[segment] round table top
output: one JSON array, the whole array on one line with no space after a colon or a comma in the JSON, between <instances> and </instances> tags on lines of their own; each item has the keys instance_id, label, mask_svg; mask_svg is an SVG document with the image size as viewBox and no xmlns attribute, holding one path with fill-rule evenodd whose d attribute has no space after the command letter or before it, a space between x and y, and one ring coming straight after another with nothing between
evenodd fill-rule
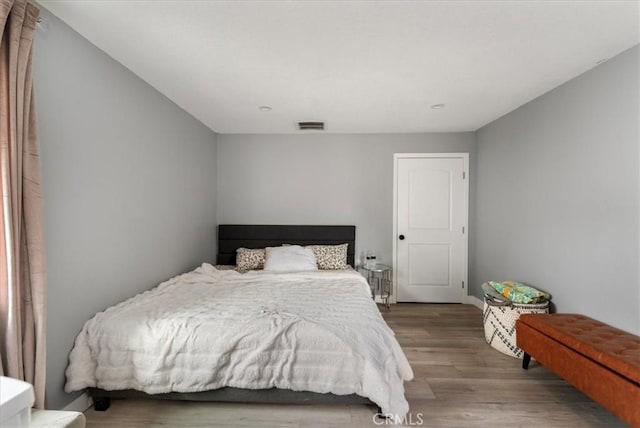
<instances>
[{"instance_id":1,"label":"round table top","mask_svg":"<svg viewBox=\"0 0 640 428\"><path fill-rule=\"evenodd\" d=\"M382 264L378 264L378 263L370 266L362 265L358 267L362 269L373 272L384 272L392 269L390 268L392 267Z\"/></svg>"}]
</instances>

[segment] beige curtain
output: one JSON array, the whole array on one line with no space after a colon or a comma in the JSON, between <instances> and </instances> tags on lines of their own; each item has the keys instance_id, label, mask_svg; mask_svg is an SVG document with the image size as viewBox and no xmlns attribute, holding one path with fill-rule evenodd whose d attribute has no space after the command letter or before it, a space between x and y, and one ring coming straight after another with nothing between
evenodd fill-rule
<instances>
[{"instance_id":1,"label":"beige curtain","mask_svg":"<svg viewBox=\"0 0 640 428\"><path fill-rule=\"evenodd\" d=\"M24 0L0 0L0 23L3 29L0 47L0 183L2 194L0 243L0 374L24 380L34 385L37 408L45 408L45 370L46 366L45 343L46 301L43 222L43 207L39 152L36 131L32 76L32 45L40 9Z\"/></svg>"}]
</instances>

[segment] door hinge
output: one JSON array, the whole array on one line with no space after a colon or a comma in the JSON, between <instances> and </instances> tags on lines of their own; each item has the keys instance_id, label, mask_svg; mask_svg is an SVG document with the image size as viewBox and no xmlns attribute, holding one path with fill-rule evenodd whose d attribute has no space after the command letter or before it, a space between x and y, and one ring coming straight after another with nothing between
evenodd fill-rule
<instances>
[{"instance_id":1,"label":"door hinge","mask_svg":"<svg viewBox=\"0 0 640 428\"><path fill-rule=\"evenodd\" d=\"M464 281L462 281L462 287L464 290L465 283L464 285Z\"/></svg>"},{"instance_id":2,"label":"door hinge","mask_svg":"<svg viewBox=\"0 0 640 428\"><path fill-rule=\"evenodd\" d=\"M463 225L462 230L462 234L466 233L465 232L465 228Z\"/></svg>"},{"instance_id":3,"label":"door hinge","mask_svg":"<svg viewBox=\"0 0 640 428\"><path fill-rule=\"evenodd\" d=\"M462 176L463 180L466 179L466 173L467 172L463 171Z\"/></svg>"}]
</instances>

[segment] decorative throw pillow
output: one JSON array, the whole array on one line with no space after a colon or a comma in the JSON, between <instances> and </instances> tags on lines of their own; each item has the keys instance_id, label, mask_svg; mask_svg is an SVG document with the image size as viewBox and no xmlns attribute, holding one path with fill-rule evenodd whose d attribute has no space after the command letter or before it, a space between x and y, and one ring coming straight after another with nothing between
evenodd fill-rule
<instances>
[{"instance_id":1,"label":"decorative throw pillow","mask_svg":"<svg viewBox=\"0 0 640 428\"><path fill-rule=\"evenodd\" d=\"M324 270L331 270L346 269L348 268L347 261L347 253L348 243L337 245L314 245L310 246L314 252L319 269Z\"/></svg>"},{"instance_id":2,"label":"decorative throw pillow","mask_svg":"<svg viewBox=\"0 0 640 428\"><path fill-rule=\"evenodd\" d=\"M241 272L245 272L251 270L263 269L265 261L265 249L256 249L238 248L236 251L236 260L237 270Z\"/></svg>"},{"instance_id":3,"label":"decorative throw pillow","mask_svg":"<svg viewBox=\"0 0 640 428\"><path fill-rule=\"evenodd\" d=\"M315 256L313 250L307 247L302 247L298 245L289 245L291 246L273 247L266 247L266 258L264 268L265 271L278 272L288 272L311 271L318 270Z\"/></svg>"}]
</instances>

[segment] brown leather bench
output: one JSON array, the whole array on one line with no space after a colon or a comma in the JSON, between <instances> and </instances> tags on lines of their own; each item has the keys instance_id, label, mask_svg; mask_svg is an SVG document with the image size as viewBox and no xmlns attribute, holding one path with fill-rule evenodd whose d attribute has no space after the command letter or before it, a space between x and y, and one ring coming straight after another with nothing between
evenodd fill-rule
<instances>
[{"instance_id":1,"label":"brown leather bench","mask_svg":"<svg viewBox=\"0 0 640 428\"><path fill-rule=\"evenodd\" d=\"M574 314L522 314L516 323L517 346L524 351L523 368L527 369L532 357L623 420L635 427L640 427L640 337L605 324L585 316Z\"/></svg>"}]
</instances>

